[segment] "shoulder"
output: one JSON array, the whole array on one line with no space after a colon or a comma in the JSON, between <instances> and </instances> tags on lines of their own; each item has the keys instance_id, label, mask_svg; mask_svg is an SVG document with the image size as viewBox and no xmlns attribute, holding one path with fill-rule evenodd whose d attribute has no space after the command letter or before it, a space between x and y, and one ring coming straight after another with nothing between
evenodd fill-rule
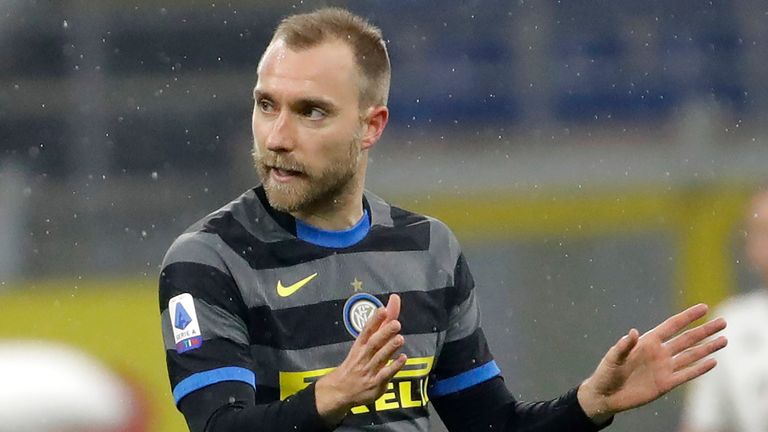
<instances>
[{"instance_id":1,"label":"shoulder","mask_svg":"<svg viewBox=\"0 0 768 432\"><path fill-rule=\"evenodd\" d=\"M257 201L252 190L241 195L234 200L200 219L191 225L173 241L167 252L163 261L162 268L177 262L186 262L210 265L216 267L221 267L223 261L221 257L222 253L228 247L221 234L228 234L242 235L246 230L238 220L238 216L249 213L248 207L254 207L254 201Z\"/></svg>"},{"instance_id":2,"label":"shoulder","mask_svg":"<svg viewBox=\"0 0 768 432\"><path fill-rule=\"evenodd\" d=\"M435 217L428 215L422 214L394 205L389 204L390 213L394 227L405 226L423 223L428 224L430 231L437 241L457 241L455 236L447 224Z\"/></svg>"},{"instance_id":3,"label":"shoulder","mask_svg":"<svg viewBox=\"0 0 768 432\"><path fill-rule=\"evenodd\" d=\"M754 317L762 316L768 312L768 290L764 288L760 288L753 291L733 296L729 298L717 306L714 310L714 314L725 317L730 322L735 321L748 320Z\"/></svg>"},{"instance_id":4,"label":"shoulder","mask_svg":"<svg viewBox=\"0 0 768 432\"><path fill-rule=\"evenodd\" d=\"M398 207L392 206L391 212L393 224L396 227L413 226L420 225L423 231L428 234L428 248L430 253L442 267L453 269L457 262L461 253L461 246L456 236L447 224L441 220L432 216L421 214Z\"/></svg>"},{"instance_id":5,"label":"shoulder","mask_svg":"<svg viewBox=\"0 0 768 432\"><path fill-rule=\"evenodd\" d=\"M456 237L447 224L435 217L419 213L390 204L389 206L392 223L394 227L413 226L419 224L426 224L429 228L432 240L438 242L458 243Z\"/></svg>"}]
</instances>

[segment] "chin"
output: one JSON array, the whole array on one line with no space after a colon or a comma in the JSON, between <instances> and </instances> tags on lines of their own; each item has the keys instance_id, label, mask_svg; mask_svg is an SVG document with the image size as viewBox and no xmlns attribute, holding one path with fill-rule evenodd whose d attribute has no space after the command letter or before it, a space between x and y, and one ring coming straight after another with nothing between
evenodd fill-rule
<instances>
[{"instance_id":1,"label":"chin","mask_svg":"<svg viewBox=\"0 0 768 432\"><path fill-rule=\"evenodd\" d=\"M268 184L265 184L265 192L270 205L275 209L284 212L293 212L301 210L306 204L303 195L295 191L286 191L277 189Z\"/></svg>"}]
</instances>

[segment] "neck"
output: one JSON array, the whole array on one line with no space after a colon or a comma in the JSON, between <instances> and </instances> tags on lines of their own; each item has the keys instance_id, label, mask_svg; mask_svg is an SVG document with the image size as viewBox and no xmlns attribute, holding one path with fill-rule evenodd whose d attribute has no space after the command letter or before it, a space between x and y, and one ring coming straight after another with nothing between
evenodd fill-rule
<instances>
[{"instance_id":1,"label":"neck","mask_svg":"<svg viewBox=\"0 0 768 432\"><path fill-rule=\"evenodd\" d=\"M289 213L295 218L311 226L325 230L342 230L350 228L359 222L363 215L363 206L362 202L364 186L365 170L364 167L334 196L311 208Z\"/></svg>"}]
</instances>

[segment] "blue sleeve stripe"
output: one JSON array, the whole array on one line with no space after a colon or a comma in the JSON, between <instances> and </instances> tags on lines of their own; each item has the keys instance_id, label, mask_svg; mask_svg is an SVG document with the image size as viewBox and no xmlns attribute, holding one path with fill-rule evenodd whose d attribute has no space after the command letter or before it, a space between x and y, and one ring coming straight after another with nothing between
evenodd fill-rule
<instances>
[{"instance_id":1,"label":"blue sleeve stripe","mask_svg":"<svg viewBox=\"0 0 768 432\"><path fill-rule=\"evenodd\" d=\"M239 367L224 367L194 374L179 382L173 390L173 394L176 404L184 397L190 393L207 386L224 381L240 381L249 384L255 388L255 375L253 371Z\"/></svg>"},{"instance_id":2,"label":"blue sleeve stripe","mask_svg":"<svg viewBox=\"0 0 768 432\"><path fill-rule=\"evenodd\" d=\"M439 397L465 389L488 380L500 374L500 370L495 361L491 361L483 365L449 378L436 382L432 388L430 393L430 397Z\"/></svg>"}]
</instances>

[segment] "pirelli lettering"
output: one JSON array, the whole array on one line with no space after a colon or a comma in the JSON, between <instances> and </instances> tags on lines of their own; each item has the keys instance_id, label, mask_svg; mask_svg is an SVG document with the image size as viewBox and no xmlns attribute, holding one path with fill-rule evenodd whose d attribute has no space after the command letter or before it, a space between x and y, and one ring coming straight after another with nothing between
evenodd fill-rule
<instances>
[{"instance_id":1,"label":"pirelli lettering","mask_svg":"<svg viewBox=\"0 0 768 432\"><path fill-rule=\"evenodd\" d=\"M356 414L362 414L372 412L378 412L398 409L417 408L425 407L429 401L427 394L428 377L434 362L434 357L422 357L420 358L409 358L401 371L397 373L387 387L386 392L372 404L352 408L351 413ZM283 400L306 387L323 376L331 372L335 368L326 368L311 371L291 372L280 371L279 375L280 391L280 399Z\"/></svg>"}]
</instances>

